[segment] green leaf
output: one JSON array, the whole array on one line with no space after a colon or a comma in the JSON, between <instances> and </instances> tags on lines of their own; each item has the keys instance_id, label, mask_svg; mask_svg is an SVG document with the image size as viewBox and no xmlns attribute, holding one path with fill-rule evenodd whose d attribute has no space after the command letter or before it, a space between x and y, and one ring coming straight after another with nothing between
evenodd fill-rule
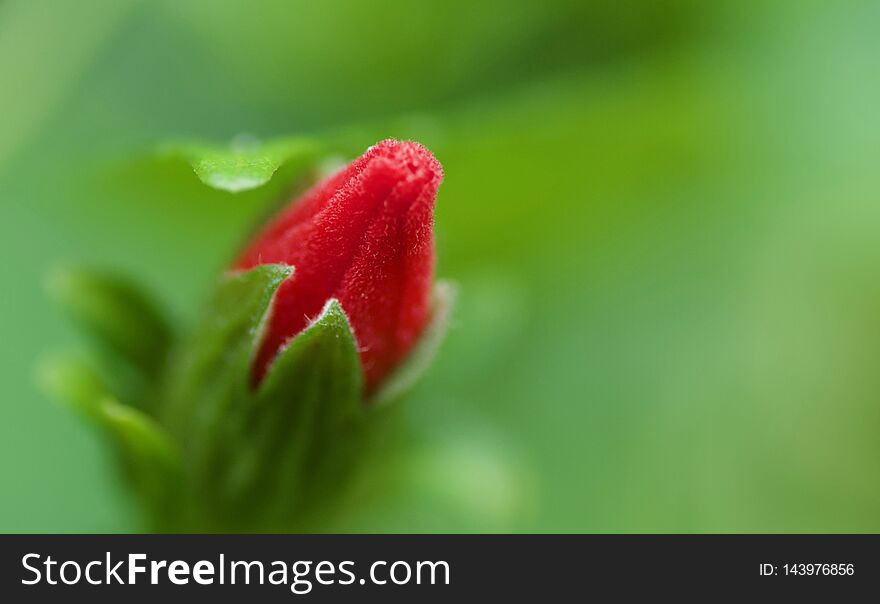
<instances>
[{"instance_id":1,"label":"green leaf","mask_svg":"<svg viewBox=\"0 0 880 604\"><path fill-rule=\"evenodd\" d=\"M100 415L99 402L109 394L107 386L94 369L86 362L76 357L68 355L44 358L36 367L36 385L49 397L65 404L78 414L98 424L101 420Z\"/></svg>"},{"instance_id":2,"label":"green leaf","mask_svg":"<svg viewBox=\"0 0 880 604\"><path fill-rule=\"evenodd\" d=\"M319 156L319 146L314 140L303 138L291 138L277 139L261 143L253 139L240 137L227 146L219 146L196 143L176 143L167 145L161 150L167 155L180 157L186 160L192 167L199 179L208 186L233 193L257 188L267 183L282 165L294 162L314 163Z\"/></svg>"},{"instance_id":3,"label":"green leaf","mask_svg":"<svg viewBox=\"0 0 880 604\"><path fill-rule=\"evenodd\" d=\"M59 267L51 272L47 280L47 289L52 297L68 310L81 326L114 353L148 376L155 376L164 365L172 340L172 332L168 322L160 311L157 304L136 285L125 278L107 273L72 267Z\"/></svg>"},{"instance_id":4,"label":"green leaf","mask_svg":"<svg viewBox=\"0 0 880 604\"><path fill-rule=\"evenodd\" d=\"M443 341L447 332L456 294L454 285L448 282L438 282L433 292L433 315L420 340L402 364L398 367L373 396L372 402L376 404L385 404L400 397L410 390L426 371Z\"/></svg>"},{"instance_id":5,"label":"green leaf","mask_svg":"<svg viewBox=\"0 0 880 604\"><path fill-rule=\"evenodd\" d=\"M112 437L120 452L124 470L140 494L142 503L154 509L154 521L164 525L172 512L171 507L177 495L181 471L180 451L167 432L151 418L135 408L121 404L110 396L99 401L97 407L103 428Z\"/></svg>"},{"instance_id":6,"label":"green leaf","mask_svg":"<svg viewBox=\"0 0 880 604\"><path fill-rule=\"evenodd\" d=\"M151 418L137 409L121 403L110 393L97 373L86 363L72 356L46 359L38 368L37 379L39 386L53 398L67 405L105 436L116 450L127 480L140 495L141 502L149 509L154 522L158 525L169 515L180 476L181 464L180 452L165 430Z\"/></svg>"},{"instance_id":7,"label":"green leaf","mask_svg":"<svg viewBox=\"0 0 880 604\"><path fill-rule=\"evenodd\" d=\"M314 530L324 526L339 509L335 507L370 448L368 441L385 415L364 400L362 370L356 343L346 314L337 300L329 300L319 316L278 354L258 388L251 385L252 366L274 295L283 281L291 276L295 268L282 265L261 265L248 271L229 274L219 283L197 327L170 362L171 373L162 406L161 420L183 447L186 488L174 529L215 531ZM387 397L398 396L421 374L444 334L452 302L452 289L445 283L436 288L434 318L409 363L395 377Z\"/></svg>"}]
</instances>

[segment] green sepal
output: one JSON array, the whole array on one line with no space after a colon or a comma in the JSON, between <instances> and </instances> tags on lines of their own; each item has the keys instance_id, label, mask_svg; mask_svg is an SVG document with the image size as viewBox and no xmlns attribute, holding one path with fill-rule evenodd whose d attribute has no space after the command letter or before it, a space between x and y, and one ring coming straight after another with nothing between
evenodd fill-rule
<instances>
[{"instance_id":1,"label":"green sepal","mask_svg":"<svg viewBox=\"0 0 880 604\"><path fill-rule=\"evenodd\" d=\"M389 386L373 401L364 400L362 370L356 343L346 314L337 300L329 300L320 314L278 354L258 388L252 385L252 368L274 296L280 286L295 270L287 265L262 265L250 270L229 273L221 279L194 329L169 356L158 397L155 420L136 409L119 403L95 372L71 362L51 364L43 374L43 383L104 431L118 447L128 479L152 509L155 526L164 531L217 531L314 530L326 525L335 505L367 452L369 435L376 433L382 414L375 403L397 397L421 374L446 330L453 290L443 283L436 289L432 321L410 358L390 379Z\"/></svg>"},{"instance_id":2,"label":"green sepal","mask_svg":"<svg viewBox=\"0 0 880 604\"><path fill-rule=\"evenodd\" d=\"M125 278L108 273L73 267L58 267L49 274L46 285L50 295L60 303L89 334L110 351L148 377L155 377L163 367L172 343L172 329L156 303L135 284Z\"/></svg>"},{"instance_id":3,"label":"green sepal","mask_svg":"<svg viewBox=\"0 0 880 604\"><path fill-rule=\"evenodd\" d=\"M235 456L230 461L229 492L240 514L257 512L259 519L253 526L259 530L269 530L273 527L309 528L309 521L345 482L357 460L367 413L362 397L362 373L356 345L346 316L337 300L330 300L316 320L292 340L276 358L263 382L235 421L237 441L231 442Z\"/></svg>"},{"instance_id":4,"label":"green sepal","mask_svg":"<svg viewBox=\"0 0 880 604\"><path fill-rule=\"evenodd\" d=\"M262 324L273 295L282 282L292 274L293 268L285 265L262 265L248 271L228 273L221 278L196 327L173 357L170 365L160 417L180 439L188 441L191 447L199 445L193 438L194 433L208 431L215 424L222 421L226 407L249 392L249 370Z\"/></svg>"},{"instance_id":5,"label":"green sepal","mask_svg":"<svg viewBox=\"0 0 880 604\"><path fill-rule=\"evenodd\" d=\"M355 456L366 408L362 400L362 375L356 346L347 318L336 300L329 301L318 318L279 353L258 389L251 386L251 368L273 295L282 282L292 274L292 266L264 265L227 276L220 282L200 324L174 359L161 418L185 449L188 492L180 523L189 530L264 530L298 526L320 494L345 476L345 467Z\"/></svg>"},{"instance_id":6,"label":"green sepal","mask_svg":"<svg viewBox=\"0 0 880 604\"><path fill-rule=\"evenodd\" d=\"M180 346L172 355L167 378L162 390L159 419L181 446L184 463L184 486L170 531L231 530L234 518L230 517L228 499L222 495L230 461L235 455L226 436L237 429L234 418L250 397L249 377L251 363L264 319L275 291L292 272L292 267L280 265L262 265L249 271L228 273L221 278L192 333L182 340Z\"/></svg>"}]
</instances>

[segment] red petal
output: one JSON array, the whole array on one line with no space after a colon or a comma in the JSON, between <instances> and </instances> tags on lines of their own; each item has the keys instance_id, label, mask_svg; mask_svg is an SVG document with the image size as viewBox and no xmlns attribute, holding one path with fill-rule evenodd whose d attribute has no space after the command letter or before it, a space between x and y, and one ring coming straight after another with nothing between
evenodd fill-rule
<instances>
[{"instance_id":1,"label":"red petal","mask_svg":"<svg viewBox=\"0 0 880 604\"><path fill-rule=\"evenodd\" d=\"M275 356L286 343L316 318L329 298L337 298L348 316L358 344L368 392L372 390L407 355L426 325L430 314L430 291L434 269L433 205L443 172L437 160L418 143L387 140L378 144L351 165L312 189L278 216L243 254L235 266L245 270L262 263L284 263L295 266L294 274L280 286L274 298L266 331L253 368L253 384L259 383Z\"/></svg>"}]
</instances>

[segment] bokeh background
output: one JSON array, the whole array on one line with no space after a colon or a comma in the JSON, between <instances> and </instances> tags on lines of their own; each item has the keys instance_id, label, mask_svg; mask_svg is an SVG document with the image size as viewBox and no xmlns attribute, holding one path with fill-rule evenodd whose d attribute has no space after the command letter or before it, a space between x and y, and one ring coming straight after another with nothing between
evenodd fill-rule
<instances>
[{"instance_id":1,"label":"bokeh background","mask_svg":"<svg viewBox=\"0 0 880 604\"><path fill-rule=\"evenodd\" d=\"M81 345L76 333L42 291L45 274L57 262L82 262L128 272L151 288L181 324L192 318L235 247L272 202L269 189L235 195L206 188L183 162L156 159L155 149L167 140L196 139L221 143L243 132L258 137L301 135L336 141L353 154L386 136L417 138L434 151L448 172L437 206L439 273L460 283L456 322L434 368L405 403L415 452L395 461L405 473L442 479L389 493L389 502L366 507L339 530L490 531L880 531L880 258L880 4L875 1L640 0L444 1L264 1L4 0L0 5L0 247L2 254L0 310L0 531L135 531L136 518L99 440L82 422L38 392L32 370L43 353Z\"/></svg>"}]
</instances>

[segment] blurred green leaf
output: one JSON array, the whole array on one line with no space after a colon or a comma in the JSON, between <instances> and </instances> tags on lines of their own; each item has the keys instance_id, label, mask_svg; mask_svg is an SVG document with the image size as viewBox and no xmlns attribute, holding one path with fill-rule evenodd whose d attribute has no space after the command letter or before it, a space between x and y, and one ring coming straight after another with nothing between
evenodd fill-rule
<instances>
[{"instance_id":1,"label":"blurred green leaf","mask_svg":"<svg viewBox=\"0 0 880 604\"><path fill-rule=\"evenodd\" d=\"M283 138L262 143L250 137L238 137L229 145L224 147L197 143L176 143L167 145L161 150L165 155L181 157L189 162L198 177L204 184L217 189L235 193L256 188L267 183L282 165L293 162L313 163L319 156L319 145L311 139L299 138Z\"/></svg>"},{"instance_id":2,"label":"blurred green leaf","mask_svg":"<svg viewBox=\"0 0 880 604\"><path fill-rule=\"evenodd\" d=\"M104 382L89 364L72 356L58 356L43 359L36 368L36 381L41 390L56 400L67 405L78 414L97 423L101 417L99 402L109 394Z\"/></svg>"},{"instance_id":3,"label":"blurred green leaf","mask_svg":"<svg viewBox=\"0 0 880 604\"><path fill-rule=\"evenodd\" d=\"M181 465L180 452L165 430L151 418L135 408L121 403L109 392L96 372L87 363L72 357L59 357L45 360L38 369L37 380L41 388L55 399L69 406L107 437L116 450L126 478L138 494L140 502L150 511L152 521L158 525L164 523L179 483Z\"/></svg>"},{"instance_id":4,"label":"blurred green leaf","mask_svg":"<svg viewBox=\"0 0 880 604\"><path fill-rule=\"evenodd\" d=\"M67 309L80 324L101 343L148 376L155 376L165 362L172 340L171 328L155 302L130 280L116 275L74 267L59 267L50 273L47 283L47 288L51 296Z\"/></svg>"}]
</instances>

